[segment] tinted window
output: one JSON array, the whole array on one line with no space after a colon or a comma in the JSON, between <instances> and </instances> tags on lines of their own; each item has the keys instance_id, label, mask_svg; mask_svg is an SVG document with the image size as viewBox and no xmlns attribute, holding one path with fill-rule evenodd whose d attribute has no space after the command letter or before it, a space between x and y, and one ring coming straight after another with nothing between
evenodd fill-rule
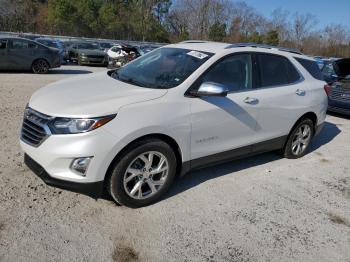
<instances>
[{"instance_id":1,"label":"tinted window","mask_svg":"<svg viewBox=\"0 0 350 262\"><path fill-rule=\"evenodd\" d=\"M258 54L258 61L260 70L259 74L260 80L260 86L263 87L276 86L285 85L297 82L301 78L298 72L292 64L287 58L280 56L276 55L264 54Z\"/></svg>"},{"instance_id":2,"label":"tinted window","mask_svg":"<svg viewBox=\"0 0 350 262\"><path fill-rule=\"evenodd\" d=\"M154 52L146 54L122 67L111 76L121 81L127 82L144 87L165 89L174 87L182 83L186 79L198 68L213 55L212 53L202 52L192 50L176 48L163 48L155 50Z\"/></svg>"},{"instance_id":3,"label":"tinted window","mask_svg":"<svg viewBox=\"0 0 350 262\"><path fill-rule=\"evenodd\" d=\"M295 58L310 74L316 79L320 80L324 80L321 72L319 67L315 61L310 60L306 59L298 58L295 57Z\"/></svg>"},{"instance_id":4,"label":"tinted window","mask_svg":"<svg viewBox=\"0 0 350 262\"><path fill-rule=\"evenodd\" d=\"M7 44L7 40L0 40L0 49L5 49Z\"/></svg>"},{"instance_id":5,"label":"tinted window","mask_svg":"<svg viewBox=\"0 0 350 262\"><path fill-rule=\"evenodd\" d=\"M29 43L27 41L17 40L13 40L12 43L12 48L17 49L25 49L29 47Z\"/></svg>"},{"instance_id":6,"label":"tinted window","mask_svg":"<svg viewBox=\"0 0 350 262\"><path fill-rule=\"evenodd\" d=\"M78 43L77 46L78 49L90 49L94 50L95 49L99 49L99 45L95 43Z\"/></svg>"},{"instance_id":7,"label":"tinted window","mask_svg":"<svg viewBox=\"0 0 350 262\"><path fill-rule=\"evenodd\" d=\"M212 82L219 83L224 85L228 88L230 92L238 91L252 88L252 67L251 56L248 54L238 54L240 55L235 55L225 58L221 61L213 66L204 76L202 79L202 82Z\"/></svg>"}]
</instances>

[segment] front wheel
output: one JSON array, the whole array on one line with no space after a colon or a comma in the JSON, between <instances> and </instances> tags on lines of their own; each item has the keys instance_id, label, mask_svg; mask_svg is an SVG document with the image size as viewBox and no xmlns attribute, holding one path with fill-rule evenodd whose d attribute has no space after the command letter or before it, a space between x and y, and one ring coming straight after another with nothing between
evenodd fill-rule
<instances>
[{"instance_id":1,"label":"front wheel","mask_svg":"<svg viewBox=\"0 0 350 262\"><path fill-rule=\"evenodd\" d=\"M33 73L40 74L44 74L48 72L50 67L50 66L46 60L42 59L37 59L39 60L35 60L32 65L32 69Z\"/></svg>"},{"instance_id":2,"label":"front wheel","mask_svg":"<svg viewBox=\"0 0 350 262\"><path fill-rule=\"evenodd\" d=\"M310 145L312 137L313 137L314 133L314 126L312 120L308 119L304 119L292 130L288 138L288 140L283 151L283 153L284 157L293 159L298 158L299 158L305 155Z\"/></svg>"},{"instance_id":3,"label":"front wheel","mask_svg":"<svg viewBox=\"0 0 350 262\"><path fill-rule=\"evenodd\" d=\"M126 150L118 160L112 170L107 185L107 189L114 200L119 204L135 208L145 206L153 203L159 200L164 193L169 189L174 179L176 172L176 157L174 152L170 146L162 140L154 139L149 139L134 144Z\"/></svg>"}]
</instances>

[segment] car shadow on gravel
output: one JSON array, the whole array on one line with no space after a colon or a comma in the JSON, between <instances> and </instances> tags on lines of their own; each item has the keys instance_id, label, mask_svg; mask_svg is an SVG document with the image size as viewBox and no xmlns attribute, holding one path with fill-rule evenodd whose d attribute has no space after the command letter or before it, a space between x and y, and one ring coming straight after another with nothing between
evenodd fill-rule
<instances>
[{"instance_id":1,"label":"car shadow on gravel","mask_svg":"<svg viewBox=\"0 0 350 262\"><path fill-rule=\"evenodd\" d=\"M176 180L170 190L166 195L163 200L188 190L189 189L199 185L204 182L213 179L246 169L261 165L278 160L282 158L278 153L274 152L266 153L236 160L222 164L215 165L210 167L192 171L187 174L183 177ZM326 121L322 130L319 135L315 137L309 150L308 154L309 154L332 141L341 131L335 124Z\"/></svg>"},{"instance_id":2,"label":"car shadow on gravel","mask_svg":"<svg viewBox=\"0 0 350 262\"><path fill-rule=\"evenodd\" d=\"M79 74L86 74L93 73L93 72L88 70L70 69L63 69L59 68L61 69L50 69L46 74L42 74L43 76L48 75L62 75ZM30 71L0 71L0 75L3 74L21 74L36 75Z\"/></svg>"},{"instance_id":3,"label":"car shadow on gravel","mask_svg":"<svg viewBox=\"0 0 350 262\"><path fill-rule=\"evenodd\" d=\"M60 74L64 75L75 74L85 74L94 73L91 71L87 70L71 69L53 69L55 70L51 70L47 73L50 74Z\"/></svg>"}]
</instances>

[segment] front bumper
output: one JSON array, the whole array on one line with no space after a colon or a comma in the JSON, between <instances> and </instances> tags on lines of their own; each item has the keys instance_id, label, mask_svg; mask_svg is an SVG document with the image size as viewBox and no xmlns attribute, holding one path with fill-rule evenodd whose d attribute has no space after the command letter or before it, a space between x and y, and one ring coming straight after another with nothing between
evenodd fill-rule
<instances>
[{"instance_id":1,"label":"front bumper","mask_svg":"<svg viewBox=\"0 0 350 262\"><path fill-rule=\"evenodd\" d=\"M94 58L84 57L80 57L79 62L80 60L80 64L89 65L107 65L108 63L107 59L105 58L101 59L103 58Z\"/></svg>"},{"instance_id":2,"label":"front bumper","mask_svg":"<svg viewBox=\"0 0 350 262\"><path fill-rule=\"evenodd\" d=\"M88 183L80 183L67 181L58 179L50 176L43 167L30 157L29 155L25 154L24 157L24 163L39 177L47 184L56 187L74 192L81 193L88 196L95 198L95 199L100 197L103 195L104 185L103 181Z\"/></svg>"}]
</instances>

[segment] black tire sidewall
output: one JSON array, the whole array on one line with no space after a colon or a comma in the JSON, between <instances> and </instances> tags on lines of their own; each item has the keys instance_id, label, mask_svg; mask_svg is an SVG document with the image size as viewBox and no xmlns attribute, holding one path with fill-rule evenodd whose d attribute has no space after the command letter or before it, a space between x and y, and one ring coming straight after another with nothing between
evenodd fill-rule
<instances>
[{"instance_id":1,"label":"black tire sidewall","mask_svg":"<svg viewBox=\"0 0 350 262\"><path fill-rule=\"evenodd\" d=\"M302 157L307 153L311 144L311 141L314 135L314 124L312 120L307 118L302 120L293 128L293 129L289 136L286 144L284 150L284 156L287 158L294 159ZM292 149L292 144L294 136L297 131L300 127L301 126L306 124L309 125L309 126L311 130L311 136L309 144L308 144L306 149L299 155L297 155L293 154Z\"/></svg>"},{"instance_id":2,"label":"black tire sidewall","mask_svg":"<svg viewBox=\"0 0 350 262\"><path fill-rule=\"evenodd\" d=\"M122 205L130 207L135 208L146 206L151 204L159 200L163 194L167 192L173 181L175 177L176 173L176 158L175 154L170 146L166 143L160 140L153 140L149 140L143 141L134 145L127 150L117 161L111 172L111 173L108 185L108 190L114 200L118 203ZM169 168L167 179L163 186L156 194L149 198L140 200L134 199L129 196L125 191L123 183L124 174L130 163L132 161L139 155L143 153L150 151L157 151L163 154L168 160Z\"/></svg>"},{"instance_id":3,"label":"black tire sidewall","mask_svg":"<svg viewBox=\"0 0 350 262\"><path fill-rule=\"evenodd\" d=\"M33 63L32 68L33 73L38 74L46 74L49 70L50 67L47 61L43 59L37 59L39 60L35 60ZM36 72L36 70L34 68L37 62L38 63L40 62L44 62L47 66L47 68L45 72Z\"/></svg>"}]
</instances>

